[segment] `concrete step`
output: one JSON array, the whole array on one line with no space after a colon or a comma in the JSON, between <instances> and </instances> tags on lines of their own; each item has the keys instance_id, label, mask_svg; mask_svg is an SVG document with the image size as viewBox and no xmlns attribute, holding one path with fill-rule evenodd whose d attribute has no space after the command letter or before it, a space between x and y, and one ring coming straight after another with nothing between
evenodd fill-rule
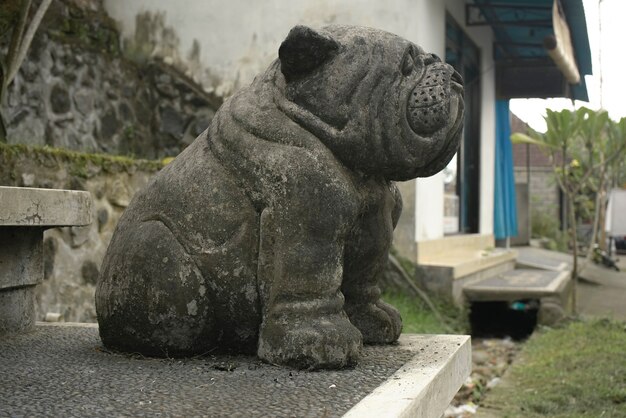
<instances>
[{"instance_id":1,"label":"concrete step","mask_svg":"<svg viewBox=\"0 0 626 418\"><path fill-rule=\"evenodd\" d=\"M515 268L515 261L516 253L509 251L502 251L496 250L489 253L480 253L473 257L445 260L441 260L437 263L422 265L420 267L424 273L424 284L429 290L452 297L458 304L464 304L463 289L465 285L511 271Z\"/></svg>"},{"instance_id":2,"label":"concrete step","mask_svg":"<svg viewBox=\"0 0 626 418\"><path fill-rule=\"evenodd\" d=\"M515 262L517 252L499 248L489 250L481 250L459 254L451 255L443 253L440 257L420 265L434 270L437 269L449 275L456 280L478 273L483 272L506 263Z\"/></svg>"}]
</instances>

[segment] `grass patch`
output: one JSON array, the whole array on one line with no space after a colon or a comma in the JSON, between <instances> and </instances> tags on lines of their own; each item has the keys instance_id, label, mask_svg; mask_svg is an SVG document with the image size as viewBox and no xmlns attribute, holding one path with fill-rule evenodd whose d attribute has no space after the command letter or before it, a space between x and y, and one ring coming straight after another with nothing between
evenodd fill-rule
<instances>
[{"instance_id":1,"label":"grass patch","mask_svg":"<svg viewBox=\"0 0 626 418\"><path fill-rule=\"evenodd\" d=\"M509 371L506 384L497 387L486 397L485 406L489 411L496 411L498 416L511 418L518 417L626 417L626 323L604 319L572 322L558 329L538 331L524 346L518 358Z\"/></svg>"},{"instance_id":2,"label":"grass patch","mask_svg":"<svg viewBox=\"0 0 626 418\"><path fill-rule=\"evenodd\" d=\"M463 310L459 308L450 301L431 296L431 300L443 317L445 324L442 324L422 300L408 296L404 294L396 292L387 292L382 295L382 299L394 306L400 311L403 322L403 333L434 334L444 334L455 333L462 334L466 333L469 327L467 321L467 316Z\"/></svg>"}]
</instances>

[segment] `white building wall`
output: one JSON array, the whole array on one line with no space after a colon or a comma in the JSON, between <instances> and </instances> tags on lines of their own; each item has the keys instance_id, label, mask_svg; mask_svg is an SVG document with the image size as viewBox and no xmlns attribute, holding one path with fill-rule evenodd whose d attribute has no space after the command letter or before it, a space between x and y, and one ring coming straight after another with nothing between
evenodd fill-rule
<instances>
[{"instance_id":1,"label":"white building wall","mask_svg":"<svg viewBox=\"0 0 626 418\"><path fill-rule=\"evenodd\" d=\"M315 27L337 23L370 26L389 31L420 44L420 37L429 33L426 27L434 20L424 14L430 9L438 9L436 0L305 0L231 0L227 2L219 0L104 0L105 9L118 24L126 42L145 41L147 31L155 44L165 40L169 47L155 46L153 54L163 56L169 60L183 65L197 81L201 82L207 90L214 91L219 95L228 95L234 90L250 83L255 75L262 71L276 58L279 45L293 26L303 24ZM147 24L145 19L137 19L138 14L149 12L153 19Z\"/></svg>"},{"instance_id":2,"label":"white building wall","mask_svg":"<svg viewBox=\"0 0 626 418\"><path fill-rule=\"evenodd\" d=\"M429 23L431 31L429 35L423 35L425 39L434 38L438 36L437 40L432 39L432 51L445 57L445 12L449 13L481 50L481 156L480 207L479 234L493 234L495 139L495 70L492 52L493 35L491 29L487 27L465 27L465 0L428 1L427 2L433 17ZM443 180L443 173L426 179L419 179L416 183L416 203L415 207L416 225L416 241L422 241L442 238L444 234L443 229L443 203L444 199Z\"/></svg>"},{"instance_id":3,"label":"white building wall","mask_svg":"<svg viewBox=\"0 0 626 418\"><path fill-rule=\"evenodd\" d=\"M435 239L443 236L444 208L444 180L442 172L428 178L420 178L415 181L416 186L415 219L415 237L416 241ZM445 2L429 0L420 2L420 14L423 18L419 21L419 37L421 46L426 50L436 54L440 57L445 57L445 21L446 11Z\"/></svg>"},{"instance_id":4,"label":"white building wall","mask_svg":"<svg viewBox=\"0 0 626 418\"><path fill-rule=\"evenodd\" d=\"M495 118L495 71L491 52L486 58L484 53L482 57L483 79L482 91L483 99L481 113L481 184L479 233L484 234L493 234L494 215L495 155L495 143L496 139Z\"/></svg>"},{"instance_id":5,"label":"white building wall","mask_svg":"<svg viewBox=\"0 0 626 418\"><path fill-rule=\"evenodd\" d=\"M127 44L140 43L147 44L150 55L160 56L187 72L208 90L220 95L228 95L238 88L246 85L276 57L278 48L291 27L299 23L316 27L336 23L372 26L398 34L441 56L445 57L445 25L447 10L462 27L465 23L464 0L297 0L269 0L263 1L231 0L227 3L221 0L104 0L105 7L113 19L117 21ZM465 28L467 33L480 48L482 57L481 164L480 233L491 234L493 229L493 184L495 137L494 101L495 87L491 30L484 27ZM415 201L405 205L409 211L403 214L403 228L414 229L407 235L414 241L430 240L443 237L443 177L441 173L426 179L419 179L403 187L415 187Z\"/></svg>"}]
</instances>

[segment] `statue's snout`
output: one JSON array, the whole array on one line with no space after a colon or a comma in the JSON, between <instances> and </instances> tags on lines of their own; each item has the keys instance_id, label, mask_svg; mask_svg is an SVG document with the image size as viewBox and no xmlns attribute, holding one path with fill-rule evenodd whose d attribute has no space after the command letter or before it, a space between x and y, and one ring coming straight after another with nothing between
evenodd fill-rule
<instances>
[{"instance_id":1,"label":"statue's snout","mask_svg":"<svg viewBox=\"0 0 626 418\"><path fill-rule=\"evenodd\" d=\"M430 134L444 127L449 123L450 111L451 83L455 72L450 65L438 61L432 63L426 67L424 74L419 83L414 87L409 96L407 110L407 117L410 126L413 131L419 134Z\"/></svg>"}]
</instances>

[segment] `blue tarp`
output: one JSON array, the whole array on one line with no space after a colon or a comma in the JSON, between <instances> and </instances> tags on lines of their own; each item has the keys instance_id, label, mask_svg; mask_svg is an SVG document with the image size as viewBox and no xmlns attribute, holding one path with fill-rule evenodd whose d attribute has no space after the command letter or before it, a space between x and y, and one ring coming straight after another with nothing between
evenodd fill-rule
<instances>
[{"instance_id":1,"label":"blue tarp","mask_svg":"<svg viewBox=\"0 0 626 418\"><path fill-rule=\"evenodd\" d=\"M514 171L513 165L512 146L510 139L511 132L510 125L509 104L509 100L496 100L496 132L495 163L494 212L494 234L496 239L503 239L507 237L513 237L518 235Z\"/></svg>"}]
</instances>

